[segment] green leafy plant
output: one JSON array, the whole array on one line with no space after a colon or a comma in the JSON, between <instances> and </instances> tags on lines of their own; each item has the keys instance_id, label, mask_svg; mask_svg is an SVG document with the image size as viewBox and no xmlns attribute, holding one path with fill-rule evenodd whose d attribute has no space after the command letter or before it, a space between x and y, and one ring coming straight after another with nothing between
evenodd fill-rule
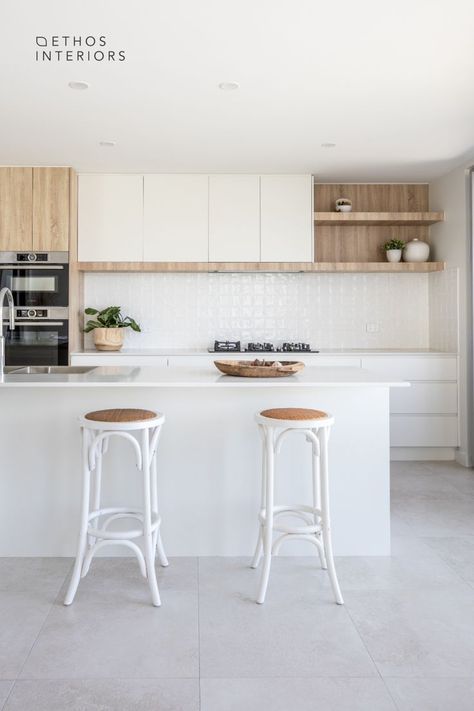
<instances>
[{"instance_id":1,"label":"green leafy plant","mask_svg":"<svg viewBox=\"0 0 474 711\"><path fill-rule=\"evenodd\" d=\"M100 311L93 308L89 308L85 309L85 313L96 317L97 318L88 320L84 329L86 333L98 328L125 328L129 327L136 332L140 332L141 330L140 326L129 316L123 317L121 313L121 307L115 306L110 306Z\"/></svg>"},{"instance_id":2,"label":"green leafy plant","mask_svg":"<svg viewBox=\"0 0 474 711\"><path fill-rule=\"evenodd\" d=\"M391 239L391 240L387 242L383 245L383 249L386 251L395 250L400 250L404 248L405 244L402 240L395 239Z\"/></svg>"}]
</instances>

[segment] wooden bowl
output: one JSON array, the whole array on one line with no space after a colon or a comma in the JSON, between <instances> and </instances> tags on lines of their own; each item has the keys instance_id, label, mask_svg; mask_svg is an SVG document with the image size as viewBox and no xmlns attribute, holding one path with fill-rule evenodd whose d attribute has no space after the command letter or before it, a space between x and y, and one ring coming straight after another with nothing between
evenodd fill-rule
<instances>
[{"instance_id":1,"label":"wooden bowl","mask_svg":"<svg viewBox=\"0 0 474 711\"><path fill-rule=\"evenodd\" d=\"M253 361L221 360L213 361L218 370L227 375L242 377L267 378L274 377L282 377L292 375L300 371L305 367L304 363L295 361L262 361L257 359L259 364L255 364ZM274 362L281 364L273 367ZM262 366L262 362L268 364Z\"/></svg>"}]
</instances>

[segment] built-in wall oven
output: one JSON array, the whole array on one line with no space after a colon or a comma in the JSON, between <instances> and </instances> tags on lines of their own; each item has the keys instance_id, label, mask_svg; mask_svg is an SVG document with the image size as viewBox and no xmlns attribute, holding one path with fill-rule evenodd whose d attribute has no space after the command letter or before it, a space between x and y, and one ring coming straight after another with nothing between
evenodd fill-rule
<instances>
[{"instance_id":1,"label":"built-in wall oven","mask_svg":"<svg viewBox=\"0 0 474 711\"><path fill-rule=\"evenodd\" d=\"M68 307L68 252L45 252L39 253L17 252L0 252L0 288L8 287L13 295L15 306L38 307Z\"/></svg>"},{"instance_id":2,"label":"built-in wall oven","mask_svg":"<svg viewBox=\"0 0 474 711\"><path fill-rule=\"evenodd\" d=\"M15 308L15 330L8 330L8 322L5 318L3 324L5 339L5 361L7 366L46 365L68 365L68 307L57 307L55 308L39 308L35 309Z\"/></svg>"},{"instance_id":3,"label":"built-in wall oven","mask_svg":"<svg viewBox=\"0 0 474 711\"><path fill-rule=\"evenodd\" d=\"M68 252L43 252L39 253L19 252L0 252L0 288L8 286L14 297L16 326L14 330L9 330L5 320L3 324L5 339L5 365L67 365L69 356L68 339Z\"/></svg>"}]
</instances>

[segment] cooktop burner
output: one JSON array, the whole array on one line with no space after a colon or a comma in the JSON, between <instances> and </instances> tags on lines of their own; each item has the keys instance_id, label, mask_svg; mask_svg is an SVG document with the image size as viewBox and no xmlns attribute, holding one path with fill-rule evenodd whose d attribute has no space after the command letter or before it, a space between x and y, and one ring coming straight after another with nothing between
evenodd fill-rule
<instances>
[{"instance_id":1,"label":"cooktop burner","mask_svg":"<svg viewBox=\"0 0 474 711\"><path fill-rule=\"evenodd\" d=\"M266 352L315 353L319 352L311 348L310 344L302 342L285 342L277 347L272 343L266 342L249 342L246 348L242 348L240 341L223 341L215 340L214 347L209 349L209 352Z\"/></svg>"}]
</instances>

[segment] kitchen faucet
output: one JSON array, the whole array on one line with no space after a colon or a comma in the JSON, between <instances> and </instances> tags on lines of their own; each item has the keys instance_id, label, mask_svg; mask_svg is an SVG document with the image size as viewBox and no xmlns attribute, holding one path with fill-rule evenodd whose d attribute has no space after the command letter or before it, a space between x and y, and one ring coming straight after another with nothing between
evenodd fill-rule
<instances>
[{"instance_id":1,"label":"kitchen faucet","mask_svg":"<svg viewBox=\"0 0 474 711\"><path fill-rule=\"evenodd\" d=\"M13 296L11 290L7 287L5 287L0 290L0 321L1 325L0 334L0 380L3 380L4 376L5 356L5 339L3 333L3 310L5 297L7 297L9 312L9 324L10 330L15 330L15 315L14 308L15 308Z\"/></svg>"}]
</instances>

